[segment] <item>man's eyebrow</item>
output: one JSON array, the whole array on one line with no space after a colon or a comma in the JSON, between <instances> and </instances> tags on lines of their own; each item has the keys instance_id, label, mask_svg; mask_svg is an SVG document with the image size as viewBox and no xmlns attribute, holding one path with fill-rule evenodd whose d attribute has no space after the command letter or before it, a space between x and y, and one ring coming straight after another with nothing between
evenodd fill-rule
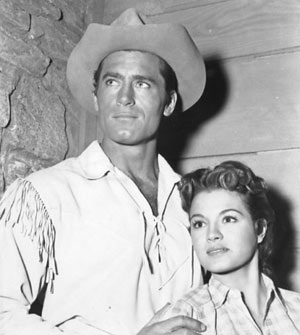
<instances>
[{"instance_id":1,"label":"man's eyebrow","mask_svg":"<svg viewBox=\"0 0 300 335\"><path fill-rule=\"evenodd\" d=\"M106 72L102 77L102 79L105 79L110 77L120 79L124 78L123 77L120 73L116 72Z\"/></svg>"},{"instance_id":2,"label":"man's eyebrow","mask_svg":"<svg viewBox=\"0 0 300 335\"><path fill-rule=\"evenodd\" d=\"M156 83L156 81L153 77L149 76L147 76L136 74L137 75L132 75L132 79L135 80L147 81L152 83ZM104 73L102 77L102 80L104 80L111 77L112 78L123 79L124 77L124 76L117 72L113 72L109 71L109 72Z\"/></svg>"},{"instance_id":3,"label":"man's eyebrow","mask_svg":"<svg viewBox=\"0 0 300 335\"><path fill-rule=\"evenodd\" d=\"M153 78L149 76L137 75L133 75L133 78L136 80L147 81L152 83L156 83L156 80Z\"/></svg>"}]
</instances>

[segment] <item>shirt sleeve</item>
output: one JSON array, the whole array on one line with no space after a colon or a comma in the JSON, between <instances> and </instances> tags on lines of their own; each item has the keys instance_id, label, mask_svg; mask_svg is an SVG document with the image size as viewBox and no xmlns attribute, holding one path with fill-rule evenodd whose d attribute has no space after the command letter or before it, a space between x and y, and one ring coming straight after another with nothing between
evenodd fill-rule
<instances>
[{"instance_id":1,"label":"shirt sleeve","mask_svg":"<svg viewBox=\"0 0 300 335\"><path fill-rule=\"evenodd\" d=\"M178 300L178 301L172 304L168 304L161 310L156 313L153 317L149 323L149 325L166 320L173 317L178 316L187 316L193 318L195 318L196 314L195 311L192 306L183 300Z\"/></svg>"},{"instance_id":2,"label":"shirt sleeve","mask_svg":"<svg viewBox=\"0 0 300 335\"><path fill-rule=\"evenodd\" d=\"M55 264L54 253L55 231L53 224L39 195L30 182L24 179L18 179L8 188L0 203L0 333L8 335L49 335L60 334L73 335L73 332L64 332L54 325L45 321L37 315L29 313L30 307L45 284L52 285L55 275Z\"/></svg>"}]
</instances>

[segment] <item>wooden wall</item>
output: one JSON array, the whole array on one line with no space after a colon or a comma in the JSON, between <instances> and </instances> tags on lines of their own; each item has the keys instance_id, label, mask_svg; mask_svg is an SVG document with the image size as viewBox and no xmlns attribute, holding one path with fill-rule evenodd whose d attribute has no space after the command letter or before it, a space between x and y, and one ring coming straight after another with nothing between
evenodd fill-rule
<instances>
[{"instance_id":1,"label":"wooden wall","mask_svg":"<svg viewBox=\"0 0 300 335\"><path fill-rule=\"evenodd\" d=\"M105 1L103 23L108 24L126 8L137 7L153 22L178 22L185 25L196 42L204 57L207 69L207 84L203 97L197 105L189 111L180 115L175 115L171 123L163 125L163 134L160 140L160 149L179 172L184 173L199 167L209 166L228 159L238 159L249 165L269 182L271 190L271 196L282 231L276 242L276 269L280 286L300 291L300 134L299 130L300 118L300 2L296 0L283 1L279 0L197 0L111 0ZM86 121L88 131L83 142L89 142L96 130L95 121L91 118Z\"/></svg>"}]
</instances>

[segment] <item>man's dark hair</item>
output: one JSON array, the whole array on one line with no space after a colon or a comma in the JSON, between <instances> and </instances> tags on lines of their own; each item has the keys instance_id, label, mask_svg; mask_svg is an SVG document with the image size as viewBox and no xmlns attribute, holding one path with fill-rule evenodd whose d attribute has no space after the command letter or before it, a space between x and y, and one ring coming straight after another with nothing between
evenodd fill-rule
<instances>
[{"instance_id":1,"label":"man's dark hair","mask_svg":"<svg viewBox=\"0 0 300 335\"><path fill-rule=\"evenodd\" d=\"M164 59L159 56L155 54L152 54L159 58L160 62L159 63L160 68L160 72L164 79L165 83L166 92L170 95L172 91L178 92L176 74L172 68ZM94 91L96 95L98 88L100 75L101 73L103 63L106 57L100 62L100 63L97 70L95 71L93 80L94 86ZM121 50L124 51L137 51L145 53L149 53L151 54L153 53L149 52L138 50Z\"/></svg>"}]
</instances>

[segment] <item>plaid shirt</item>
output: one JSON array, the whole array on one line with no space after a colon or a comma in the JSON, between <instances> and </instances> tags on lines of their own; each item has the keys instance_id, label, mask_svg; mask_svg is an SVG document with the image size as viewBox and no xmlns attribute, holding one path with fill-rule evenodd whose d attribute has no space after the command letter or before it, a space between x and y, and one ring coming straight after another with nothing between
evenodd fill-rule
<instances>
[{"instance_id":1,"label":"plaid shirt","mask_svg":"<svg viewBox=\"0 0 300 335\"><path fill-rule=\"evenodd\" d=\"M258 326L250 314L248 309L243 300L241 292L234 289L230 289L212 277L209 283L191 291L169 308L163 316L163 319L178 315L183 315L192 317L204 323L207 327L206 335L218 334L219 335L253 335L257 334L272 335L293 335L300 334L300 294L295 292L275 288L271 279L263 275L263 278L268 290L268 299L264 316L262 328ZM153 322L160 321L157 317Z\"/></svg>"}]
</instances>

